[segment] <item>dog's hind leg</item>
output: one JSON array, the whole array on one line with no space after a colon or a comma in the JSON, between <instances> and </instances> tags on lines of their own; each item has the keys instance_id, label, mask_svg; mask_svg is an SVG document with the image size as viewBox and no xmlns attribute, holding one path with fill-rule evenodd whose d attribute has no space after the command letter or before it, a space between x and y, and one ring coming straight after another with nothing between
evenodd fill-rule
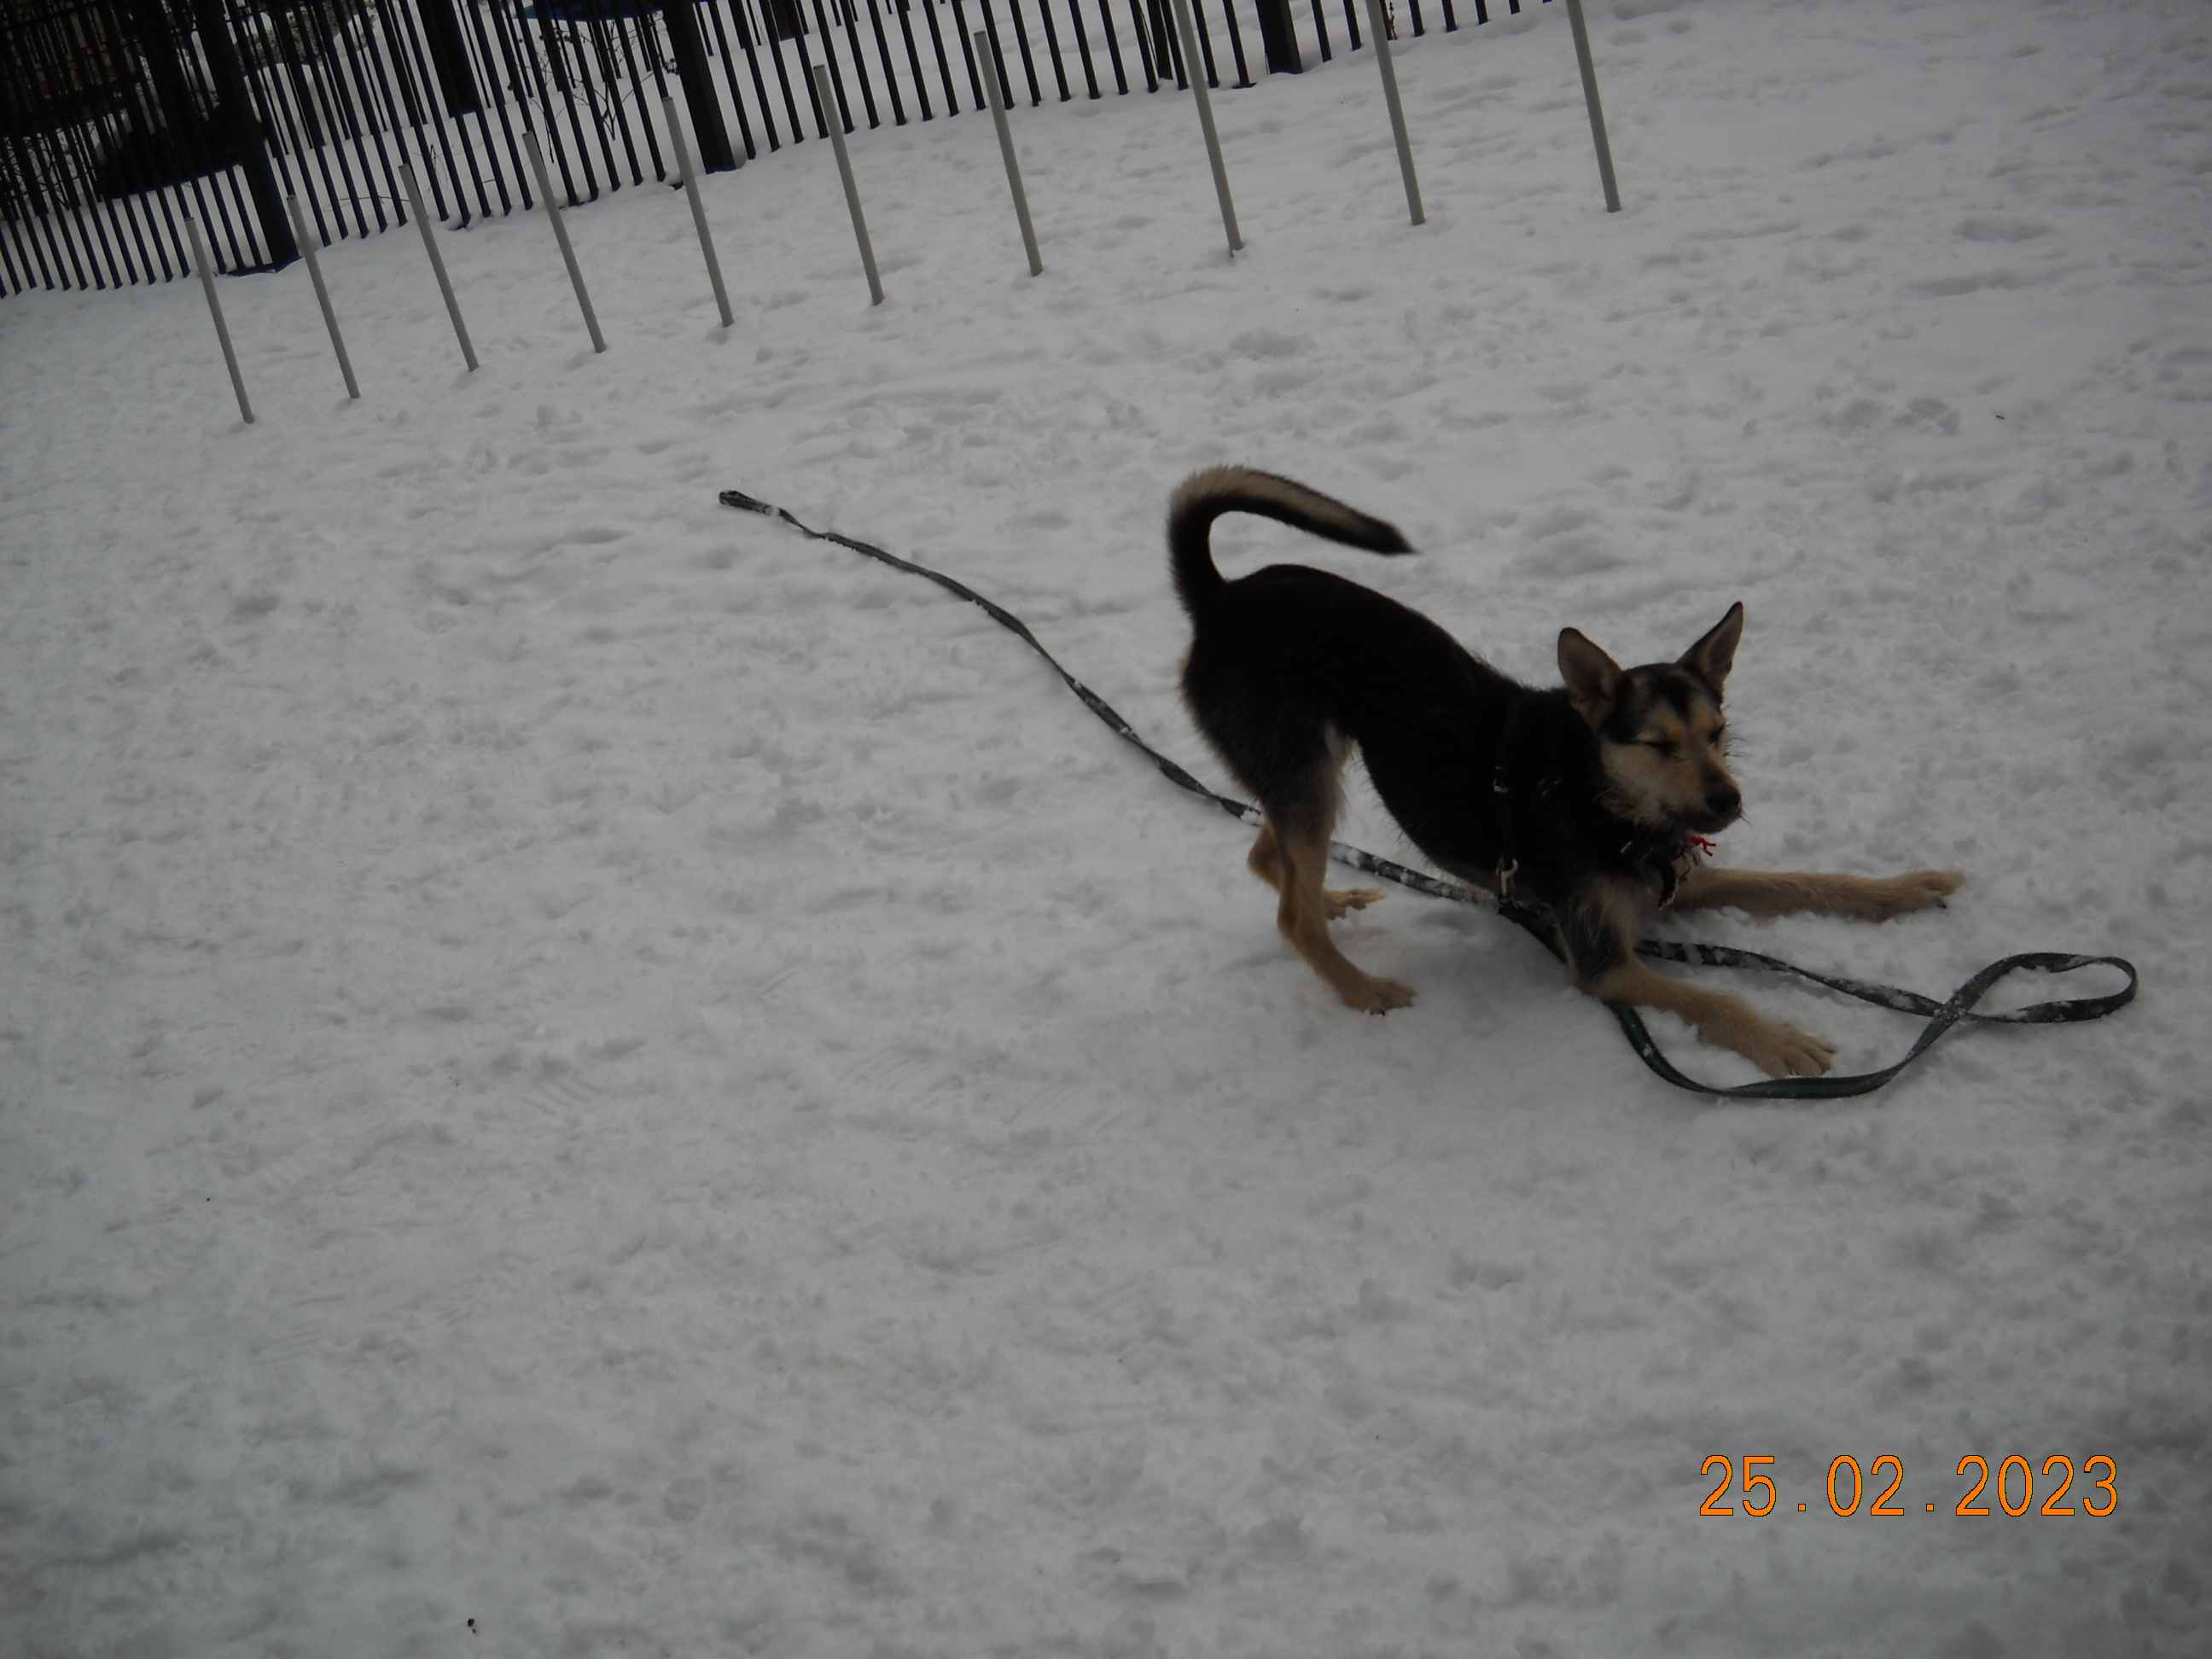
<instances>
[{"instance_id":1,"label":"dog's hind leg","mask_svg":"<svg viewBox=\"0 0 2212 1659\"><path fill-rule=\"evenodd\" d=\"M1285 867L1272 818L1266 818L1248 857L1248 868L1279 893L1283 890ZM1322 896L1327 921L1334 921L1380 901L1385 895L1380 888L1365 887L1340 890L1322 889ZM1324 808L1333 821L1336 803L1341 803L1341 774L1352 752L1351 745L1333 732L1328 734L1330 772L1323 793ZM1323 859L1333 823L1322 831Z\"/></svg>"},{"instance_id":2,"label":"dog's hind leg","mask_svg":"<svg viewBox=\"0 0 2212 1659\"><path fill-rule=\"evenodd\" d=\"M1673 906L1679 909L1733 907L1759 917L1810 912L1881 921L1938 904L1962 884L1963 876L1956 871L1924 870L1885 878L1798 872L1757 872L1699 866L1686 873Z\"/></svg>"},{"instance_id":3,"label":"dog's hind leg","mask_svg":"<svg viewBox=\"0 0 2212 1659\"><path fill-rule=\"evenodd\" d=\"M1279 863L1278 927L1284 938L1351 1008L1377 1014L1411 1005L1416 994L1403 983L1365 974L1343 955L1328 933L1329 919L1368 901L1352 895L1329 893L1322 885L1328 856L1328 824L1276 834L1274 849Z\"/></svg>"},{"instance_id":4,"label":"dog's hind leg","mask_svg":"<svg viewBox=\"0 0 2212 1659\"><path fill-rule=\"evenodd\" d=\"M1278 891L1283 891L1283 848L1274 837L1274 821L1265 817L1259 826L1259 835L1245 860L1245 868ZM1337 922L1358 909L1365 909L1383 896L1380 887L1322 887L1320 899L1330 921ZM1332 757L1340 772L1352 752L1339 744ZM1322 858L1328 858L1328 836L1322 836ZM1344 787L1337 782L1334 791Z\"/></svg>"},{"instance_id":5,"label":"dog's hind leg","mask_svg":"<svg viewBox=\"0 0 2212 1659\"><path fill-rule=\"evenodd\" d=\"M1285 871L1279 848L1276 839L1273 822L1263 817L1259 834L1248 856L1248 867L1271 888L1279 891L1283 884Z\"/></svg>"},{"instance_id":6,"label":"dog's hind leg","mask_svg":"<svg viewBox=\"0 0 2212 1659\"><path fill-rule=\"evenodd\" d=\"M1282 890L1285 866L1271 823L1264 823L1248 858L1248 866L1255 874L1279 892ZM1327 919L1333 921L1377 902L1385 896L1378 888L1356 888L1345 890L1323 889L1322 896Z\"/></svg>"},{"instance_id":7,"label":"dog's hind leg","mask_svg":"<svg viewBox=\"0 0 2212 1659\"><path fill-rule=\"evenodd\" d=\"M1379 902L1384 896L1382 890L1375 888L1357 888L1346 890L1324 890L1323 896L1328 918L1332 921L1341 919L1346 915Z\"/></svg>"}]
</instances>

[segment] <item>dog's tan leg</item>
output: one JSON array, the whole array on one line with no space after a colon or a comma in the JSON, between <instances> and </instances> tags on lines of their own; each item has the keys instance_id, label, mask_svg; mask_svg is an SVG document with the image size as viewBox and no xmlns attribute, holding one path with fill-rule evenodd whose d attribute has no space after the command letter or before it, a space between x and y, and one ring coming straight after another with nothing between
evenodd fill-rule
<instances>
[{"instance_id":1,"label":"dog's tan leg","mask_svg":"<svg viewBox=\"0 0 2212 1659\"><path fill-rule=\"evenodd\" d=\"M1562 910L1562 937L1579 988L1601 1000L1678 1013L1689 1021L1705 1041L1741 1054L1775 1077L1825 1073L1833 1062L1833 1050L1821 1040L1784 1024L1767 1019L1736 997L1667 977L1632 954L1635 933L1643 915L1644 895L1624 882L1597 882L1577 892Z\"/></svg>"},{"instance_id":2,"label":"dog's tan leg","mask_svg":"<svg viewBox=\"0 0 2212 1659\"><path fill-rule=\"evenodd\" d=\"M1360 909L1381 900L1384 896L1382 890L1375 888L1357 888L1344 890L1325 890L1323 894L1328 918L1332 921L1338 920L1348 913Z\"/></svg>"},{"instance_id":3,"label":"dog's tan leg","mask_svg":"<svg viewBox=\"0 0 2212 1659\"><path fill-rule=\"evenodd\" d=\"M1734 907L1758 917L1811 912L1879 921L1912 913L1937 903L1961 885L1964 876L1957 871L1924 870L1885 878L1797 872L1756 872L1698 866L1685 874L1673 905L1679 909Z\"/></svg>"},{"instance_id":4,"label":"dog's tan leg","mask_svg":"<svg viewBox=\"0 0 2212 1659\"><path fill-rule=\"evenodd\" d=\"M1279 892L1283 884L1283 863L1272 822L1263 820L1259 834L1248 856L1248 867L1266 884Z\"/></svg>"},{"instance_id":5,"label":"dog's tan leg","mask_svg":"<svg viewBox=\"0 0 2212 1659\"><path fill-rule=\"evenodd\" d=\"M1812 1075L1829 1071L1835 1057L1833 1049L1820 1039L1781 1022L1768 1019L1735 996L1696 987L1661 974L1639 959L1632 957L1598 976L1583 988L1601 999L1674 1012L1690 1021L1705 1041L1743 1054L1771 1076Z\"/></svg>"},{"instance_id":6,"label":"dog's tan leg","mask_svg":"<svg viewBox=\"0 0 2212 1659\"><path fill-rule=\"evenodd\" d=\"M1337 913L1322 883L1328 856L1328 836L1325 830L1317 835L1276 836L1273 846L1279 862L1278 927L1285 939L1350 1007L1376 1014L1412 1004L1415 992L1400 982L1366 975L1340 951L1328 933L1328 921Z\"/></svg>"},{"instance_id":7,"label":"dog's tan leg","mask_svg":"<svg viewBox=\"0 0 2212 1659\"><path fill-rule=\"evenodd\" d=\"M1370 887L1323 890L1327 917L1332 921L1380 901L1384 896L1382 889ZM1356 750L1356 745L1333 726L1327 732L1330 755L1335 775L1329 787L1329 798L1340 810L1342 799L1344 773Z\"/></svg>"},{"instance_id":8,"label":"dog's tan leg","mask_svg":"<svg viewBox=\"0 0 2212 1659\"><path fill-rule=\"evenodd\" d=\"M1271 826L1264 823L1248 858L1248 867L1272 888L1280 890L1283 877L1281 854ZM1323 890L1327 919L1332 921L1381 900L1385 896L1380 888L1359 888L1346 890Z\"/></svg>"}]
</instances>

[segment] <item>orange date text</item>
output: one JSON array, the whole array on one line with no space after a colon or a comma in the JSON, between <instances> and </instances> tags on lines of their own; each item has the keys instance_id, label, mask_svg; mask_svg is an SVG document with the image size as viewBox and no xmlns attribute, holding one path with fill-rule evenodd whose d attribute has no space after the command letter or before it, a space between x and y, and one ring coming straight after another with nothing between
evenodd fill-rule
<instances>
[{"instance_id":1,"label":"orange date text","mask_svg":"<svg viewBox=\"0 0 2212 1659\"><path fill-rule=\"evenodd\" d=\"M1832 1458L1822 1480L1802 1497L1783 1492L1773 1472L1778 1460L1768 1454L1715 1454L1705 1458L1701 1473L1714 1484L1697 1512L1705 1517L1826 1512L1838 1517L1902 1517L1916 1511L1976 1518L1992 1516L2102 1518L2114 1514L2119 1501L2117 1462L2109 1455L2093 1455L2078 1466L2068 1454L2050 1454L2038 1465L2018 1453L1993 1460L1979 1452L1961 1456L1936 1499L1908 1492L1905 1460L1895 1454L1880 1454L1867 1463L1847 1453Z\"/></svg>"}]
</instances>

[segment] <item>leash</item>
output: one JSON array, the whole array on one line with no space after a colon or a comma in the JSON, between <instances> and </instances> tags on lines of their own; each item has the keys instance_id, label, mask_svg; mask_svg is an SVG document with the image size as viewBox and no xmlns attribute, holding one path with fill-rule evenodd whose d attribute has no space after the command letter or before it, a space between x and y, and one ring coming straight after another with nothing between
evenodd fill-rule
<instances>
[{"instance_id":1,"label":"leash","mask_svg":"<svg viewBox=\"0 0 2212 1659\"><path fill-rule=\"evenodd\" d=\"M1638 956L1687 965L1744 969L1796 977L1872 1005L1924 1018L1929 1023L1905 1055L1892 1065L1869 1073L1776 1079L1730 1086L1714 1085L1692 1079L1676 1068L1659 1048L1638 1012L1629 1004L1607 1003L1634 1051L1653 1073L1680 1089L1724 1097L1808 1101L1844 1098L1872 1093L1893 1080L1962 1022L1985 1024L2036 1024L2075 1023L2104 1018L2132 1001L2140 984L2134 964L2116 956L2034 951L2006 957L1980 969L1942 1002L1899 988L1810 970L1759 952L1708 943L1646 939L1635 946ZM2113 967L2125 977L2124 988L2101 996L2045 1001L1998 1013L1977 1012L1977 1006L1998 983L2018 970L2058 974L2093 966ZM1500 910L1565 962L1545 912L1518 903Z\"/></svg>"},{"instance_id":2,"label":"leash","mask_svg":"<svg viewBox=\"0 0 2212 1659\"><path fill-rule=\"evenodd\" d=\"M1771 1079L1723 1087L1686 1077L1666 1057L1633 1006L1607 1003L1638 1057L1660 1079L1684 1091L1726 1098L1821 1101L1869 1094L1887 1085L1960 1024L2036 1024L2074 1023L2102 1018L2132 1001L2140 985L2134 964L2117 956L2035 951L2007 957L1984 968L1941 1001L1899 988L1808 970L1761 953L1719 945L1648 939L1635 946L1639 956L1688 965L1748 969L1796 977L1872 1005L1923 1018L1929 1023L1903 1058L1888 1066L1866 1073ZM811 539L831 543L896 569L927 580L979 608L1026 643L1110 730L1144 755L1170 782L1251 827L1263 822L1258 807L1212 790L1179 764L1151 746L1118 712L1066 669L1018 616L951 576L837 532L814 530L784 508L731 489L720 493L721 504L779 520ZM1997 984L2015 972L2066 973L2093 966L2110 967L2125 977L2124 988L2104 995L2046 1001L1999 1013L1977 1012L1977 1006ZM1331 855L1340 862L1417 892L1478 906L1487 897L1480 890L1416 869L1340 842L1331 842ZM1547 910L1509 896L1499 900L1498 910L1563 962L1565 957Z\"/></svg>"}]
</instances>

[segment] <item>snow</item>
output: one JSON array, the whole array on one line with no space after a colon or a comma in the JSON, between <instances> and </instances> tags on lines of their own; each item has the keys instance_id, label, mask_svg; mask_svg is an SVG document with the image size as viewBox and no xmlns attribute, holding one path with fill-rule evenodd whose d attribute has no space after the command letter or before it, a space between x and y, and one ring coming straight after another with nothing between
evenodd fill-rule
<instances>
[{"instance_id":1,"label":"snow","mask_svg":"<svg viewBox=\"0 0 2212 1659\"><path fill-rule=\"evenodd\" d=\"M1396 58L1431 222L1410 228L1368 56L1214 100L1248 252L1227 258L1194 118L1171 94L1014 112L1047 274L1028 277L988 121L859 134L852 149L890 300L869 308L828 145L808 144L708 185L738 320L723 332L676 195L629 191L568 219L611 349L591 353L544 220L520 216L443 240L483 368L465 375L418 241L392 233L325 260L365 395L346 402L303 269L222 284L260 423L239 422L196 283L0 304L0 1651L27 1656L724 1654L788 1656L2199 1654L2212 1652L2211 1091L2201 1053L2212 921L2212 16L2196 3L1593 1L1590 24L1627 210L1604 214L1559 8L1401 43ZM1221 784L1174 696L1182 642L1158 531L1175 482L1224 459L1291 472L1399 522L1425 555L1384 567L1243 520L1222 527L1224 564L1312 557L1423 606L1510 672L1542 678L1566 622L1630 661L1678 651L1740 596L1751 619L1730 692L1751 817L1724 844L1735 863L1969 872L1951 908L1881 927L1720 915L1670 926L1937 994L2014 950L2118 951L2142 969L2141 1000L2102 1024L1963 1031L1880 1097L1818 1107L1723 1106L1662 1086L1527 939L1483 913L1401 893L1339 930L1353 959L1423 993L1388 1020L1350 1017L1277 938L1240 829L1143 766L1011 635L934 587L715 502L732 486L957 574L1004 603L1160 746ZM1838 1042L1854 1072L1900 1054L1913 1021L1759 982L1755 1001ZM2113 1460L2111 1516L2004 1515L1994 1472L2070 1457L2076 1507ZM1774 1514L1703 1518L1713 1455L1773 1456ZM1901 1459L1900 1517L1828 1514L1827 1470ZM1749 1069L1655 1018L1680 1064L1722 1083ZM1340 833L1393 857L1411 852L1364 794ZM1988 1518L1954 1516L1967 1454L1989 1460ZM2013 1000L2110 989L2093 973Z\"/></svg>"}]
</instances>

